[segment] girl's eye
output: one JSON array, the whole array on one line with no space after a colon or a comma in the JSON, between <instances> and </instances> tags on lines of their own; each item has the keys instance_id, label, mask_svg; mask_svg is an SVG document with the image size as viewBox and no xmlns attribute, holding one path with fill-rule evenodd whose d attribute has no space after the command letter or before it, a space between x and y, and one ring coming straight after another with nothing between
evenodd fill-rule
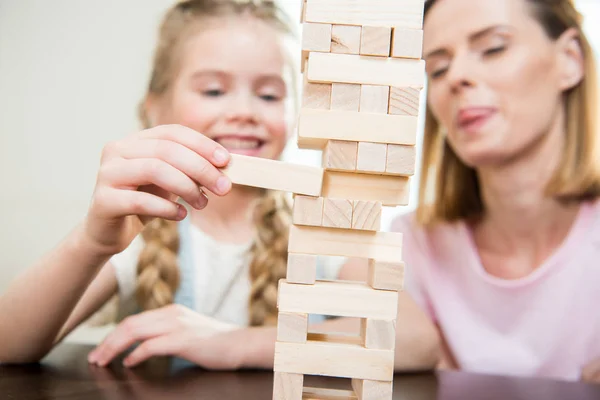
<instances>
[{"instance_id":1,"label":"girl's eye","mask_svg":"<svg viewBox=\"0 0 600 400\"><path fill-rule=\"evenodd\" d=\"M432 71L431 76L433 80L442 76L447 72L448 68L446 66L445 68L441 68L437 70Z\"/></svg>"},{"instance_id":2,"label":"girl's eye","mask_svg":"<svg viewBox=\"0 0 600 400\"><path fill-rule=\"evenodd\" d=\"M204 95L210 97L217 97L223 94L224 93L222 90L218 89L212 89L210 90L206 90L202 92L203 94Z\"/></svg>"},{"instance_id":3,"label":"girl's eye","mask_svg":"<svg viewBox=\"0 0 600 400\"><path fill-rule=\"evenodd\" d=\"M498 54L504 51L506 47L502 46L498 46L500 47L495 47L488 49L484 51L484 55L491 55Z\"/></svg>"},{"instance_id":4,"label":"girl's eye","mask_svg":"<svg viewBox=\"0 0 600 400\"><path fill-rule=\"evenodd\" d=\"M261 95L260 98L266 101L271 102L277 101L280 99L279 96L274 95L270 94L264 94L266 95Z\"/></svg>"}]
</instances>

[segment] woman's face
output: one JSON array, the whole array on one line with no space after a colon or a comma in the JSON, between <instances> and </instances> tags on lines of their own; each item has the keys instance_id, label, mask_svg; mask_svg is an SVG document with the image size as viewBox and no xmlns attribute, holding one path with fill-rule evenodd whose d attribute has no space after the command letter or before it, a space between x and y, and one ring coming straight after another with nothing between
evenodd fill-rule
<instances>
[{"instance_id":1,"label":"woman's face","mask_svg":"<svg viewBox=\"0 0 600 400\"><path fill-rule=\"evenodd\" d=\"M578 46L573 32L568 31L555 41L547 36L542 26L533 16L532 6L525 0L438 0L427 15L424 25L424 53L429 81L428 103L431 111L447 133L450 145L461 159L469 166L499 165L517 157L536 145L548 134L560 119L563 92L579 82L581 71L578 67ZM557 134L565 134L559 128Z\"/></svg>"},{"instance_id":2,"label":"woman's face","mask_svg":"<svg viewBox=\"0 0 600 400\"><path fill-rule=\"evenodd\" d=\"M287 137L287 127L285 116L286 85L283 78L284 58L277 32L267 24L251 17L213 20L198 33L187 39L177 60L179 68L178 73L171 85L170 90L153 105L155 124L180 124L193 129L218 142L233 153L275 159L279 157L285 146Z\"/></svg>"}]
</instances>

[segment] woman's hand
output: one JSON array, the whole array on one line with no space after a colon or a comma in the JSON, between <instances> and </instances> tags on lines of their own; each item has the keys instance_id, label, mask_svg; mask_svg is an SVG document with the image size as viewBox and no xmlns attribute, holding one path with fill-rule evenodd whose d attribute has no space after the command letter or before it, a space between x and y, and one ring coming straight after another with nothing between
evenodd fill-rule
<instances>
[{"instance_id":1,"label":"woman's hand","mask_svg":"<svg viewBox=\"0 0 600 400\"><path fill-rule=\"evenodd\" d=\"M600 384L600 357L585 366L582 372L582 379L584 382L596 384Z\"/></svg>"},{"instance_id":2,"label":"woman's hand","mask_svg":"<svg viewBox=\"0 0 600 400\"><path fill-rule=\"evenodd\" d=\"M127 350L135 343L141 342L124 360L124 365L131 368L153 356L174 356L182 358L208 369L225 369L230 370L239 368L242 361L242 350L245 344L238 337L241 330L234 326L202 315L182 306L172 305L159 309L146 312L126 318L114 331L110 333L100 345L89 354L88 359L90 363L105 366L120 354Z\"/></svg>"},{"instance_id":3,"label":"woman's hand","mask_svg":"<svg viewBox=\"0 0 600 400\"><path fill-rule=\"evenodd\" d=\"M178 125L165 125L146 130L119 141L111 143L105 147L102 155L101 164L89 212L84 224L85 235L101 252L111 255L123 251L151 218L158 217L171 220L180 220L186 217L186 209L176 202L180 197L193 207L201 209L207 205L207 199L201 187L205 188L217 195L223 195L229 192L232 182L218 169L228 165L229 153L220 145L194 130Z\"/></svg>"}]
</instances>

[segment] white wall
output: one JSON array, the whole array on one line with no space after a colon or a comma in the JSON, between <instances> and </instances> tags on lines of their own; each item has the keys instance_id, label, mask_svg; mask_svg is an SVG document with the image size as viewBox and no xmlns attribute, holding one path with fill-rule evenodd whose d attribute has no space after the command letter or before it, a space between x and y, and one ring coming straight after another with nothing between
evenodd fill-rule
<instances>
[{"instance_id":1,"label":"white wall","mask_svg":"<svg viewBox=\"0 0 600 400\"><path fill-rule=\"evenodd\" d=\"M6 287L8 280L54 245L84 216L93 187L101 148L107 141L116 139L138 128L135 111L149 73L149 64L158 22L163 12L174 0L109 0L97 1L75 0L0 0L0 285L0 293ZM600 49L600 4L598 0L579 0L586 15L595 17L585 25L596 45ZM299 152L292 143L286 154L287 160L300 163L314 163L318 160L313 152ZM297 20L301 0L279 0L285 9ZM399 208L385 211L386 224L393 215L406 209Z\"/></svg>"}]
</instances>

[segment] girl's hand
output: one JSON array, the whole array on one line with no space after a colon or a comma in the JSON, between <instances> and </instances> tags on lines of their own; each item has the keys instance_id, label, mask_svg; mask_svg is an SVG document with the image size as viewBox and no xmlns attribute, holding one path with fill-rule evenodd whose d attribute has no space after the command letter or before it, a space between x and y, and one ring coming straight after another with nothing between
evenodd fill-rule
<instances>
[{"instance_id":1,"label":"girl's hand","mask_svg":"<svg viewBox=\"0 0 600 400\"><path fill-rule=\"evenodd\" d=\"M241 331L237 327L202 315L182 306L172 305L159 309L146 312L126 318L117 328L106 337L104 341L91 352L88 357L89 362L103 367L109 364L113 359L136 343L141 342L124 360L124 365L131 368L153 356L174 356L185 359L202 367L210 369L225 369L230 370L240 368L242 357L241 346L245 344L237 337L236 333Z\"/></svg>"},{"instance_id":2,"label":"girl's hand","mask_svg":"<svg viewBox=\"0 0 600 400\"><path fill-rule=\"evenodd\" d=\"M218 169L226 166L229 161L229 153L220 145L194 130L178 125L165 125L146 130L119 141L108 144L103 151L100 168L88 215L84 224L85 236L102 252L108 255L115 254L125 249L148 221L155 217L173 220L180 220L186 217L186 209L176 202L180 197L193 207L201 209L207 205L207 199L201 186L218 195L223 195L229 192L232 182Z\"/></svg>"}]
</instances>

